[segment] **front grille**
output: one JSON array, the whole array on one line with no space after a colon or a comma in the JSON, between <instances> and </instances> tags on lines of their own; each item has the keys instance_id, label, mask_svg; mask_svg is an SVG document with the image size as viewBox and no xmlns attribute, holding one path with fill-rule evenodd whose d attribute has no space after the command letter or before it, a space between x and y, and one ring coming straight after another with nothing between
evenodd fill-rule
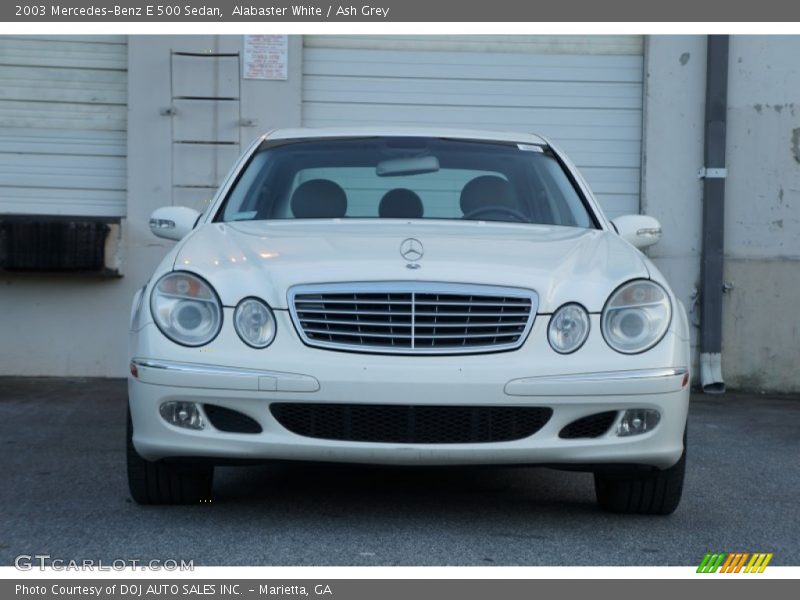
<instances>
[{"instance_id":1,"label":"front grille","mask_svg":"<svg viewBox=\"0 0 800 600\"><path fill-rule=\"evenodd\" d=\"M280 424L293 433L307 437L332 440L381 443L436 444L481 443L512 441L533 435L545 425L552 414L552 409L545 407L488 407L405 405L333 404L273 403L270 407L271 413Z\"/></svg>"},{"instance_id":2,"label":"front grille","mask_svg":"<svg viewBox=\"0 0 800 600\"><path fill-rule=\"evenodd\" d=\"M605 434L615 421L617 416L617 411L608 411L606 412L598 413L581 418L574 421L565 426L559 433L559 437L563 439L596 438Z\"/></svg>"},{"instance_id":3,"label":"front grille","mask_svg":"<svg viewBox=\"0 0 800 600\"><path fill-rule=\"evenodd\" d=\"M515 349L524 342L536 313L537 297L534 292L517 288L501 288L488 286L412 282L381 282L365 284L330 284L294 287L290 291L290 309L296 326L305 343L319 347L377 353L420 354L451 354L488 352Z\"/></svg>"},{"instance_id":4,"label":"front grille","mask_svg":"<svg viewBox=\"0 0 800 600\"><path fill-rule=\"evenodd\" d=\"M203 409L211 424L217 429L224 432L245 433L262 433L262 426L252 418L240 412L220 406L211 404L204 404Z\"/></svg>"}]
</instances>

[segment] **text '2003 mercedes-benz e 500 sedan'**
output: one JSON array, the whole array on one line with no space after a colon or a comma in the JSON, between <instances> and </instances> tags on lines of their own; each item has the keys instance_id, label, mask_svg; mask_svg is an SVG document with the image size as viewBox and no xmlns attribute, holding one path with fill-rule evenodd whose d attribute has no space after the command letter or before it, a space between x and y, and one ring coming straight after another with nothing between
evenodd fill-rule
<instances>
[{"instance_id":1,"label":"text '2003 mercedes-benz e 500 sedan'","mask_svg":"<svg viewBox=\"0 0 800 600\"><path fill-rule=\"evenodd\" d=\"M243 154L203 214L183 206L155 210L149 224L155 235L179 241L134 298L130 326L128 474L132 496L139 503L198 502L210 496L214 465L253 460L291 460L402 465L536 465L593 471L598 504L616 512L669 514L678 506L683 487L689 372L689 335L686 313L655 266L637 249L658 241L661 230L655 219L637 215L608 220L571 161L547 140L533 135L468 131L363 129L331 130L278 130L260 138Z\"/></svg>"}]
</instances>

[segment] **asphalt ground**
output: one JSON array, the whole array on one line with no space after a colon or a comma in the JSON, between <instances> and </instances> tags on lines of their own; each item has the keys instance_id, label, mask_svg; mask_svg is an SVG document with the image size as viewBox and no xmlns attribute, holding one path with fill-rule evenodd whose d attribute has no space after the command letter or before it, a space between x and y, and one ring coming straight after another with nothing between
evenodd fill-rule
<instances>
[{"instance_id":1,"label":"asphalt ground","mask_svg":"<svg viewBox=\"0 0 800 600\"><path fill-rule=\"evenodd\" d=\"M773 565L800 565L800 397L734 394L714 397L693 395L690 413L687 476L682 505L669 517L618 516L601 512L595 505L591 475L534 468L450 468L422 469L292 464L217 468L213 503L194 506L141 507L132 502L126 487L124 451L126 387L124 380L31 378L0 378L0 456L3 476L0 488L0 564L9 565L21 554L46 554L62 560L171 559L193 560L195 565L697 565L706 552L774 552Z\"/></svg>"}]
</instances>

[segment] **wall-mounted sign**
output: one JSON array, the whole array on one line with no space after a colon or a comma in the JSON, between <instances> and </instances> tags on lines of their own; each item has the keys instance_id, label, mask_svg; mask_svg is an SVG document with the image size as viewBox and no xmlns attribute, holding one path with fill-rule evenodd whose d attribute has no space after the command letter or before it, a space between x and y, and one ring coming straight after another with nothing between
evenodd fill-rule
<instances>
[{"instance_id":1,"label":"wall-mounted sign","mask_svg":"<svg viewBox=\"0 0 800 600\"><path fill-rule=\"evenodd\" d=\"M244 35L243 68L243 78L261 80L288 80L288 35Z\"/></svg>"}]
</instances>

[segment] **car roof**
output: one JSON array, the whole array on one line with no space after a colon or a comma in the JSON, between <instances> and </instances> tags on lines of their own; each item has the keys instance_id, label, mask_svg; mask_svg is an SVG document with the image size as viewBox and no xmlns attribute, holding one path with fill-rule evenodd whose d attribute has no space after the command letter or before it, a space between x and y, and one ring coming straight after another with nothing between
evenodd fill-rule
<instances>
[{"instance_id":1,"label":"car roof","mask_svg":"<svg viewBox=\"0 0 800 600\"><path fill-rule=\"evenodd\" d=\"M539 145L547 145L547 141L536 134L507 131L494 131L430 127L421 127L382 126L378 127L342 127L320 128L294 128L278 129L266 134L266 138L272 140L320 138L366 137L428 137L508 142Z\"/></svg>"}]
</instances>

